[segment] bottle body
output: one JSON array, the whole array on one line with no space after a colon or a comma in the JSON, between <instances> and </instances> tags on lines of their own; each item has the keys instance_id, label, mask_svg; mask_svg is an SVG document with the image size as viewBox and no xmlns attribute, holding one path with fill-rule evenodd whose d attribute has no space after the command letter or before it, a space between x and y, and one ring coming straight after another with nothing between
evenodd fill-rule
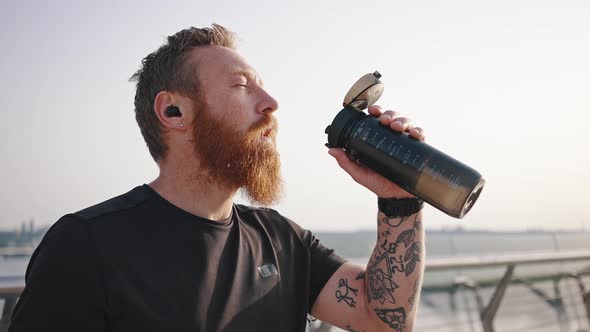
<instances>
[{"instance_id":1,"label":"bottle body","mask_svg":"<svg viewBox=\"0 0 590 332\"><path fill-rule=\"evenodd\" d=\"M429 204L454 217L461 218L470 210L480 194L485 182L482 177L477 171L427 144L411 137L406 133L395 132L380 123L377 117L352 109L346 108L341 111L327 131L331 146L344 148L349 158L358 162L375 171L398 185L405 190L422 199Z\"/></svg>"}]
</instances>

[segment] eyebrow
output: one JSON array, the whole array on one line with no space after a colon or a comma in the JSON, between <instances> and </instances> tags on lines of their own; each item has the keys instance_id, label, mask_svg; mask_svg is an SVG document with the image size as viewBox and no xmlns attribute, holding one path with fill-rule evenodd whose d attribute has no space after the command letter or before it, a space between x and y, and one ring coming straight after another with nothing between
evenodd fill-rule
<instances>
[{"instance_id":1,"label":"eyebrow","mask_svg":"<svg viewBox=\"0 0 590 332\"><path fill-rule=\"evenodd\" d=\"M264 84L261 78L260 78L255 74L249 71L241 70L237 70L233 72L233 75L242 76L243 76L248 80L252 81L256 81L259 86L262 87L263 87Z\"/></svg>"}]
</instances>

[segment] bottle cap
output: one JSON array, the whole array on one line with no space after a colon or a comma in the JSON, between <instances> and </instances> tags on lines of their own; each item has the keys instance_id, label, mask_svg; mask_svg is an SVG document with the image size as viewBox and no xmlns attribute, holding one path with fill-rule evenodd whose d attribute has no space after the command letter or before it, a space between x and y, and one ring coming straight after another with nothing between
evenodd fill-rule
<instances>
[{"instance_id":1,"label":"bottle cap","mask_svg":"<svg viewBox=\"0 0 590 332\"><path fill-rule=\"evenodd\" d=\"M349 90L344 99L343 106L346 107L351 107L361 111L374 104L381 96L384 90L384 86L379 79L381 78L381 74L377 70L376 72L367 74L360 78Z\"/></svg>"}]
</instances>

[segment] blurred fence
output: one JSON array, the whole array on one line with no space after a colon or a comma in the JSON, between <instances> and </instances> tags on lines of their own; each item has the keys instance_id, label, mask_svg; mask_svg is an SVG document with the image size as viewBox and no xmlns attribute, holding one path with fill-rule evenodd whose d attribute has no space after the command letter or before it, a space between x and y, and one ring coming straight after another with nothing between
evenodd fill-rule
<instances>
[{"instance_id":1,"label":"blurred fence","mask_svg":"<svg viewBox=\"0 0 590 332\"><path fill-rule=\"evenodd\" d=\"M2 276L0 279L0 312L2 316L0 318L0 332L7 331L12 311L16 303L18 298L22 292L24 283L24 277L20 276Z\"/></svg>"}]
</instances>

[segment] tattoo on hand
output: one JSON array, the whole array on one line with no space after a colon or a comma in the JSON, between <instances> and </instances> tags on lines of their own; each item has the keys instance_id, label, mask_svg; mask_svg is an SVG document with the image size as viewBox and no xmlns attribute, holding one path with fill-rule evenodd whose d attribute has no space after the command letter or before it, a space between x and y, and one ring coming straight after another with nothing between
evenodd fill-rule
<instances>
[{"instance_id":1,"label":"tattoo on hand","mask_svg":"<svg viewBox=\"0 0 590 332\"><path fill-rule=\"evenodd\" d=\"M404 330L406 323L406 314L404 308L400 307L401 308L389 309L374 309L374 310L378 317L396 332L401 332Z\"/></svg>"},{"instance_id":2,"label":"tattoo on hand","mask_svg":"<svg viewBox=\"0 0 590 332\"><path fill-rule=\"evenodd\" d=\"M356 303L352 296L358 296L358 289L351 288L348 284L348 280L346 279L340 279L338 288L335 293L335 295L339 302L343 301L349 305L349 307L355 307ZM353 292L351 293L349 297L349 292Z\"/></svg>"},{"instance_id":3,"label":"tattoo on hand","mask_svg":"<svg viewBox=\"0 0 590 332\"><path fill-rule=\"evenodd\" d=\"M362 332L359 330L357 330L351 327L350 325L346 325L345 328L350 332Z\"/></svg>"}]
</instances>

